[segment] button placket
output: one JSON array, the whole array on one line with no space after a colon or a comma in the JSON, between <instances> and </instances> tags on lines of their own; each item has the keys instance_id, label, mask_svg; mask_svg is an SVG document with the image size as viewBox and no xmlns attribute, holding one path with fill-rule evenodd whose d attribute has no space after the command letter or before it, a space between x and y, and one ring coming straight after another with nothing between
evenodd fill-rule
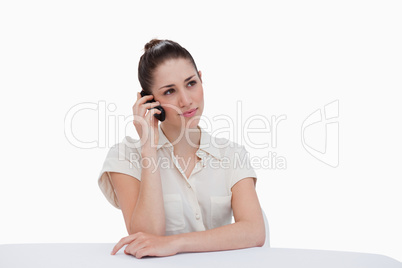
<instances>
[{"instance_id":1,"label":"button placket","mask_svg":"<svg viewBox=\"0 0 402 268\"><path fill-rule=\"evenodd\" d=\"M196 153L197 156L201 158L200 162L201 162L203 166L205 166L205 162L206 154L204 151L200 150L199 149Z\"/></svg>"},{"instance_id":2,"label":"button placket","mask_svg":"<svg viewBox=\"0 0 402 268\"><path fill-rule=\"evenodd\" d=\"M195 186L195 179L193 175L193 173L189 178L186 183L186 187L188 188L188 191L186 191L188 197L190 201L193 212L194 218L196 219L197 223L202 230L202 228L206 229L205 228L203 224L201 210L200 205L199 205L196 191ZM193 186L194 184L194 188Z\"/></svg>"},{"instance_id":3,"label":"button placket","mask_svg":"<svg viewBox=\"0 0 402 268\"><path fill-rule=\"evenodd\" d=\"M194 218L196 220L198 227L196 227L200 230L201 230L205 229L204 224L202 218L201 209L197 199L196 194L193 188L189 188L192 186L190 184L186 184L189 189L189 191L186 191L186 193L187 197L190 202L191 207L193 212Z\"/></svg>"},{"instance_id":4,"label":"button placket","mask_svg":"<svg viewBox=\"0 0 402 268\"><path fill-rule=\"evenodd\" d=\"M206 160L207 154L206 156L205 152L198 150L196 153L197 156L200 157L200 161L197 161L196 165L191 175L192 175L198 172L203 169L206 165Z\"/></svg>"},{"instance_id":5,"label":"button placket","mask_svg":"<svg viewBox=\"0 0 402 268\"><path fill-rule=\"evenodd\" d=\"M178 162L177 158L174 155L173 150L171 150L171 156L174 163L176 167L180 172L185 179L186 177L186 176L183 171L181 167Z\"/></svg>"}]
</instances>

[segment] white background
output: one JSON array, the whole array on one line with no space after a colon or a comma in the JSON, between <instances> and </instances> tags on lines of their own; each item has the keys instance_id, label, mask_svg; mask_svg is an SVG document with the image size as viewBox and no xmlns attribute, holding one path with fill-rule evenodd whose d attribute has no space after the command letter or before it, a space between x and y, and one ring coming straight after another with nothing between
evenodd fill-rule
<instances>
[{"instance_id":1,"label":"white background","mask_svg":"<svg viewBox=\"0 0 402 268\"><path fill-rule=\"evenodd\" d=\"M400 99L402 62L402 4L398 1L155 1L2 1L0 5L1 169L0 200L0 243L95 242L116 242L126 234L122 213L107 202L97 185L98 175L109 147L126 135L136 136L134 127L126 120L125 125L116 126L117 117L128 118L140 87L137 77L138 61L145 43L153 37L171 39L178 42L190 51L203 75L206 117L224 114L235 117L240 99L243 119L258 114L266 117L286 115L286 119L278 123L276 148L257 149L246 144L251 156L265 156L269 150L286 159L286 169L257 168L258 181L257 188L261 203L269 219L272 247L325 249L383 254L402 261L402 206L400 157L402 132ZM335 100L339 100L339 166L334 168L312 157L303 147L301 141L301 125L312 112ZM102 115L102 109L82 111L74 117L70 129L80 141L100 141L96 147L86 149L73 145L65 134L65 119L72 107L83 103L94 106L98 104L117 109L106 110L98 130L98 114ZM254 134L256 143L272 142L269 134ZM316 148L324 141L314 139ZM325 128L315 128L325 136Z\"/></svg>"}]
</instances>

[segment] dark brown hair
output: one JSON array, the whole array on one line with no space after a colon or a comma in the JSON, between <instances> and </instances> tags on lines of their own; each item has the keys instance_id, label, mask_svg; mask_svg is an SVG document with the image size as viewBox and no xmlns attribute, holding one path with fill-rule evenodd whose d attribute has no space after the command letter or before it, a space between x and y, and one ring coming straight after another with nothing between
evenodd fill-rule
<instances>
[{"instance_id":1,"label":"dark brown hair","mask_svg":"<svg viewBox=\"0 0 402 268\"><path fill-rule=\"evenodd\" d=\"M156 68L167 60L172 59L186 59L190 61L193 65L196 71L198 76L198 71L194 60L190 53L184 48L176 42L169 40L165 40L153 39L147 43L144 48L144 53L141 57L139 62L138 71L138 77L140 84L142 88L146 94L151 94L151 87L153 84L153 74Z\"/></svg>"}]
</instances>

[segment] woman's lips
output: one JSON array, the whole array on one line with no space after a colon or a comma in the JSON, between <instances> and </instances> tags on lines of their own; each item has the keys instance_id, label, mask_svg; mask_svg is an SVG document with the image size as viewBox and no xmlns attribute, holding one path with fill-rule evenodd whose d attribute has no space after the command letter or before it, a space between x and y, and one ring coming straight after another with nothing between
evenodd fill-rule
<instances>
[{"instance_id":1,"label":"woman's lips","mask_svg":"<svg viewBox=\"0 0 402 268\"><path fill-rule=\"evenodd\" d=\"M194 108L196 109L191 109L191 110L182 114L182 116L187 117L192 117L196 112L198 108Z\"/></svg>"}]
</instances>

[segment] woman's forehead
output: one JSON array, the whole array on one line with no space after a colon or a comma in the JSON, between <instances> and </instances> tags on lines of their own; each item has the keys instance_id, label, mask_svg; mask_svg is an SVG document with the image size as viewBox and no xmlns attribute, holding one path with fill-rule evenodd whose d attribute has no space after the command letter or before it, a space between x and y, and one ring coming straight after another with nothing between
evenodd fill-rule
<instances>
[{"instance_id":1,"label":"woman's forehead","mask_svg":"<svg viewBox=\"0 0 402 268\"><path fill-rule=\"evenodd\" d=\"M177 83L182 82L189 77L196 74L196 70L190 61L185 59L169 59L157 67L155 71L154 76L155 84L158 88L167 84L173 84Z\"/></svg>"}]
</instances>

